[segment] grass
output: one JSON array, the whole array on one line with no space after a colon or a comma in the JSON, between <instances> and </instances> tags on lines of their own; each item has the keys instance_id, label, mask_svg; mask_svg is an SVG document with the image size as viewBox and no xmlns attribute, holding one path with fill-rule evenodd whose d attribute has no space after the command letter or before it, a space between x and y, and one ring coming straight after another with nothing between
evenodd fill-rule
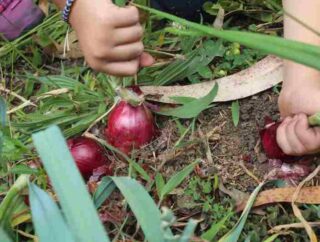
<instances>
[{"instance_id":1,"label":"grass","mask_svg":"<svg viewBox=\"0 0 320 242\"><path fill-rule=\"evenodd\" d=\"M17 179L21 174L30 174L34 185L29 184L32 203L32 217L35 224L43 224L35 211L43 202L54 212L54 220L71 240L82 234L87 237L81 237L85 241L96 235L87 231L95 232L101 241L108 241L101 229L90 198L83 188L82 194L85 199L79 196L76 186L72 186L73 179L80 179L75 169L65 167L69 176L59 177L62 170L52 167L55 160L66 161L71 158L64 149L64 156L60 154L64 148L62 139L48 127L59 126L65 138L83 134L89 126L110 110L109 109L113 105L115 94L111 84L117 80L102 73L96 73L83 64L81 60L60 60L51 58L50 54L43 54L43 50L56 43L62 43L68 28L63 24L54 8L50 8L50 14L41 25L12 43L3 41L0 49L1 94L4 94L9 115L1 114L1 141L3 141L0 166L0 201L7 206L8 204L3 198L8 195L12 198ZM230 182L230 188L235 194L251 193L255 187L243 185L242 191L235 190L234 182L243 182L223 179L225 174L206 166L210 159L218 163L226 153L219 156L214 149L220 141L218 131L223 123L211 123L210 110L216 110L218 107L213 107L199 115L197 111L192 120L180 120L169 115L169 117L156 116L161 132L159 139L141 151L134 152L133 157L125 157L121 160L112 154L119 153L103 142L114 162L115 176L101 183L98 191L108 191L99 196L99 214L110 238L153 241L155 233L160 241L186 241L194 233L195 238L208 238L214 241L221 238L236 225L240 216L233 212L234 201L219 190L222 182ZM140 84L169 85L178 82L179 84L198 83L212 78L223 77L248 67L265 56L261 51L250 49L237 43L224 41L214 38L203 37L193 33L188 27L170 22L166 26L153 14L146 24L145 43L147 49L159 58L156 66L140 70L137 79ZM257 33L280 34L282 12L273 5L261 1L218 1L218 4L206 5L206 11L216 17L219 8L224 8L226 13L223 27L230 30L249 30ZM239 240L263 241L271 236L267 231L275 225L298 222L288 206L277 205L266 208L263 215L249 214ZM34 226L30 219L31 212L21 201L28 192L26 190L20 193L18 203L9 210L13 212L5 228L15 238L13 241L35 241L36 233L42 241L49 241L50 230L46 226ZM305 241L307 236L303 230L291 230L278 236L278 240ZM319 220L319 207L302 205L303 214L309 222ZM232 115L225 121L232 125L241 126L241 107L236 103L232 105ZM100 133L105 123L105 118L92 128L90 131L101 139L104 136ZM86 216L91 218L84 221L78 221L77 213L85 207L88 208ZM30 135L35 134L36 146L44 163L44 169L39 161L39 154L36 152ZM184 100L181 115L187 115L190 103ZM134 77L121 80L125 86L134 83ZM54 203L57 194L63 214L62 216ZM95 181L88 184L93 197L93 192L98 185ZM204 110L210 104L193 101ZM61 147L50 144L55 137ZM172 211L165 209L161 211L158 206L170 207ZM0 111L5 110L0 101ZM48 183L48 173L53 184ZM68 191L73 191L73 196L68 196ZM231 115L230 104L226 108ZM199 130L206 129L202 136ZM219 115L225 116L224 109ZM79 206L71 206L79 201ZM13 219L17 225L11 226Z\"/></svg>"}]
</instances>

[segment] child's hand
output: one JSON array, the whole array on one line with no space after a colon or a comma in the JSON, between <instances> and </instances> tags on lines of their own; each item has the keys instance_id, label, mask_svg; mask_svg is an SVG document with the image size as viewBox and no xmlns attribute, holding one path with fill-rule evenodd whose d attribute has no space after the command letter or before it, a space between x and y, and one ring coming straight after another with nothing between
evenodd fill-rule
<instances>
[{"instance_id":1,"label":"child's hand","mask_svg":"<svg viewBox=\"0 0 320 242\"><path fill-rule=\"evenodd\" d=\"M113 4L111 0L97 0L93 1L85 0L76 0L71 12L70 21L77 34L80 44L86 60L91 67L96 70L105 72L112 75L128 76L136 74L140 66L147 66L152 64L154 60L150 55L143 53L144 47L142 42L143 30L139 22L139 13L136 7L129 7L121 8Z\"/></svg>"},{"instance_id":2,"label":"child's hand","mask_svg":"<svg viewBox=\"0 0 320 242\"><path fill-rule=\"evenodd\" d=\"M320 151L320 127L309 127L307 115L303 114L298 114L291 117L286 117L278 128L277 131L277 143L286 154L290 155L299 156L308 154L312 154L316 153Z\"/></svg>"}]
</instances>

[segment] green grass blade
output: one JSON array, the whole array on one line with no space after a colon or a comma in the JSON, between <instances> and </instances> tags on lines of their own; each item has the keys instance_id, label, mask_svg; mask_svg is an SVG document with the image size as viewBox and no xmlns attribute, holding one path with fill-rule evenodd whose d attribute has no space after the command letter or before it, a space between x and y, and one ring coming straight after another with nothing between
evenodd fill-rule
<instances>
[{"instance_id":1,"label":"green grass blade","mask_svg":"<svg viewBox=\"0 0 320 242\"><path fill-rule=\"evenodd\" d=\"M164 115L176 117L183 119L187 119L197 117L203 110L207 109L212 101L216 96L218 91L218 85L216 84L213 88L207 95L203 97L190 102L186 103L180 107L158 112L159 114Z\"/></svg>"},{"instance_id":2,"label":"green grass blade","mask_svg":"<svg viewBox=\"0 0 320 242\"><path fill-rule=\"evenodd\" d=\"M190 219L187 224L187 225L184 230L178 242L189 242L194 233L195 230L198 224L198 222L196 220Z\"/></svg>"},{"instance_id":3,"label":"green grass blade","mask_svg":"<svg viewBox=\"0 0 320 242\"><path fill-rule=\"evenodd\" d=\"M237 101L232 102L231 110L232 114L232 118L234 126L237 127L239 123L240 117L240 107L238 99Z\"/></svg>"},{"instance_id":4,"label":"green grass blade","mask_svg":"<svg viewBox=\"0 0 320 242\"><path fill-rule=\"evenodd\" d=\"M59 241L70 242L74 242L76 241L73 237L57 205L47 193L35 185L33 184L29 184L29 196L33 222L37 235L39 238L40 242L55 242Z\"/></svg>"},{"instance_id":5,"label":"green grass blade","mask_svg":"<svg viewBox=\"0 0 320 242\"><path fill-rule=\"evenodd\" d=\"M0 127L4 127L6 122L6 104L3 98L1 96L0 99Z\"/></svg>"},{"instance_id":6,"label":"green grass blade","mask_svg":"<svg viewBox=\"0 0 320 242\"><path fill-rule=\"evenodd\" d=\"M72 232L76 237L76 242L87 242L91 241L98 242L105 242L109 240L100 221L93 203L82 178L68 149L64 138L60 130L57 126L54 126L33 135L33 139L36 149L40 156L46 170L49 176L54 189L58 196L60 204L69 226Z\"/></svg>"},{"instance_id":7,"label":"green grass blade","mask_svg":"<svg viewBox=\"0 0 320 242\"><path fill-rule=\"evenodd\" d=\"M218 223L211 225L210 229L209 229L200 237L203 239L209 241L213 241L218 233L222 228L223 230L225 224L229 219L232 215L234 213L230 212L225 216L225 217L221 219Z\"/></svg>"},{"instance_id":8,"label":"green grass blade","mask_svg":"<svg viewBox=\"0 0 320 242\"><path fill-rule=\"evenodd\" d=\"M130 161L132 162L130 162L135 171L139 173L144 180L148 182L151 182L152 180L148 174L138 163L133 160Z\"/></svg>"},{"instance_id":9,"label":"green grass blade","mask_svg":"<svg viewBox=\"0 0 320 242\"><path fill-rule=\"evenodd\" d=\"M22 175L18 177L18 178L15 182L11 187L2 201L0 205L0 228L2 228L5 232L11 236L12 236L13 232L12 230L11 223L12 217L15 212L21 205L22 199L19 194L27 185L29 180L29 175Z\"/></svg>"},{"instance_id":10,"label":"green grass blade","mask_svg":"<svg viewBox=\"0 0 320 242\"><path fill-rule=\"evenodd\" d=\"M248 216L256 198L258 194L262 188L265 184L266 183L260 183L259 185L253 192L250 196L245 208L242 213L240 218L234 227L225 235L218 241L220 242L237 242L245 224Z\"/></svg>"},{"instance_id":11,"label":"green grass blade","mask_svg":"<svg viewBox=\"0 0 320 242\"><path fill-rule=\"evenodd\" d=\"M153 200L143 187L136 181L128 177L112 177L112 179L125 198L129 205L137 220L141 227L145 235L146 240L152 242L164 242L164 237L161 228L161 214Z\"/></svg>"},{"instance_id":12,"label":"green grass blade","mask_svg":"<svg viewBox=\"0 0 320 242\"><path fill-rule=\"evenodd\" d=\"M6 212L7 214L10 209L8 208L14 206L14 202L19 195L20 192L27 186L29 178L29 175L22 175L18 177L18 178L10 189L7 193L5 197L2 201L0 205L0 225L3 221L3 218L6 217Z\"/></svg>"},{"instance_id":13,"label":"green grass blade","mask_svg":"<svg viewBox=\"0 0 320 242\"><path fill-rule=\"evenodd\" d=\"M1 96L0 98L0 162L2 161L2 157L1 153L2 155L3 143L4 143L3 136L4 136L2 130L1 132L1 128L5 127L6 123L6 105L5 101Z\"/></svg>"},{"instance_id":14,"label":"green grass blade","mask_svg":"<svg viewBox=\"0 0 320 242\"><path fill-rule=\"evenodd\" d=\"M241 44L251 48L260 50L266 53L273 54L283 58L291 60L320 70L320 64L319 60L320 56L320 49L318 46L306 44L299 42L285 39L278 37L254 33L237 31L225 30L221 30L195 23L182 18L177 17L173 15L166 13L160 11L136 4L136 6L149 12L161 17L166 18L195 30L202 32L203 36L207 36L216 37L229 41L233 42L237 42Z\"/></svg>"},{"instance_id":15,"label":"green grass blade","mask_svg":"<svg viewBox=\"0 0 320 242\"><path fill-rule=\"evenodd\" d=\"M13 242L13 241L5 231L4 229L0 227L0 241L3 242Z\"/></svg>"},{"instance_id":16,"label":"green grass blade","mask_svg":"<svg viewBox=\"0 0 320 242\"><path fill-rule=\"evenodd\" d=\"M273 242L274 241L278 238L280 234L275 234L271 236L262 242Z\"/></svg>"},{"instance_id":17,"label":"green grass blade","mask_svg":"<svg viewBox=\"0 0 320 242\"><path fill-rule=\"evenodd\" d=\"M155 177L155 180L157 192L159 199L161 196L161 192L164 186L165 186L165 182L163 176L162 177L161 173L157 173Z\"/></svg>"},{"instance_id":18,"label":"green grass blade","mask_svg":"<svg viewBox=\"0 0 320 242\"><path fill-rule=\"evenodd\" d=\"M177 173L169 179L169 180L164 186L161 190L161 193L160 200L163 200L164 197L178 186L182 183L185 178L193 171L195 166L198 162L197 161L189 165L179 172Z\"/></svg>"},{"instance_id":19,"label":"green grass blade","mask_svg":"<svg viewBox=\"0 0 320 242\"><path fill-rule=\"evenodd\" d=\"M93 196L93 200L96 208L98 209L111 194L114 190L116 186L110 177L103 177L100 184L95 192Z\"/></svg>"}]
</instances>

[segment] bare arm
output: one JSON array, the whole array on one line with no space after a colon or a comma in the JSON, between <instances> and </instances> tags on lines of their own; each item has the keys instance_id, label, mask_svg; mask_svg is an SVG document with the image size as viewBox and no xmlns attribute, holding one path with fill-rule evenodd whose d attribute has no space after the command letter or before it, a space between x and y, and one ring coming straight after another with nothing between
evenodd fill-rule
<instances>
[{"instance_id":1,"label":"bare arm","mask_svg":"<svg viewBox=\"0 0 320 242\"><path fill-rule=\"evenodd\" d=\"M320 127L309 127L308 122L307 115L311 115L320 111L320 71L289 61L285 61L284 79L282 89L279 98L279 107L281 114L285 118L277 130L277 141L279 145L286 154L295 155L301 155L312 154L320 152ZM288 15L289 14L317 32L320 32L320 0L283 0L284 10L288 13L284 18L285 38L320 46L320 38L318 34L299 23Z\"/></svg>"},{"instance_id":2,"label":"bare arm","mask_svg":"<svg viewBox=\"0 0 320 242\"><path fill-rule=\"evenodd\" d=\"M298 19L315 30L320 33L320 0L307 0L303 1L299 0L283 0L284 11ZM310 82L310 86L312 84L318 83L320 88L320 72L310 68L288 61L286 61L285 64L284 88L291 88L288 86L297 85L309 85L305 82ZM284 34L285 38L320 46L320 38L317 34L306 28L296 21L285 14L284 21Z\"/></svg>"}]
</instances>

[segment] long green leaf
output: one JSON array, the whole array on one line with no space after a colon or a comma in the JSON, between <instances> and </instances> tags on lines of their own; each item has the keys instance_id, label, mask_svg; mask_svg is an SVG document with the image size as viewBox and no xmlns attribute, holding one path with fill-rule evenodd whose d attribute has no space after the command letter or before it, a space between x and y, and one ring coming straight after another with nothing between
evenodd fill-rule
<instances>
[{"instance_id":1,"label":"long green leaf","mask_svg":"<svg viewBox=\"0 0 320 242\"><path fill-rule=\"evenodd\" d=\"M9 236L1 226L0 227L0 241L3 242L13 242Z\"/></svg>"},{"instance_id":2,"label":"long green leaf","mask_svg":"<svg viewBox=\"0 0 320 242\"><path fill-rule=\"evenodd\" d=\"M166 13L160 11L136 4L136 6L149 12L168 19L188 27L194 30L199 31L200 35L207 36L217 37L225 40L233 42L237 42L241 44L251 48L260 50L266 53L273 54L283 58L291 60L320 70L320 64L319 60L320 56L320 49L318 46L306 44L292 40L288 40L278 37L254 33L238 31L225 30L221 30L199 24L192 22L182 18L177 17L173 15Z\"/></svg>"},{"instance_id":3,"label":"long green leaf","mask_svg":"<svg viewBox=\"0 0 320 242\"><path fill-rule=\"evenodd\" d=\"M179 172L172 176L169 180L164 186L161 190L161 193L160 200L163 200L164 197L178 186L182 183L185 178L193 171L195 166L198 162L197 161L189 165Z\"/></svg>"},{"instance_id":4,"label":"long green leaf","mask_svg":"<svg viewBox=\"0 0 320 242\"><path fill-rule=\"evenodd\" d=\"M76 241L73 237L57 205L47 193L35 185L33 184L29 184L29 196L33 223L35 227L36 232L41 242L55 242L59 241L70 242L74 242Z\"/></svg>"},{"instance_id":5,"label":"long green leaf","mask_svg":"<svg viewBox=\"0 0 320 242\"><path fill-rule=\"evenodd\" d=\"M53 187L59 198L60 204L69 226L72 232L76 237L76 242L105 242L109 240L99 219L98 215L82 178L68 149L66 142L60 130L57 126L54 126L33 135L33 139L36 149L39 154L52 183Z\"/></svg>"},{"instance_id":6,"label":"long green leaf","mask_svg":"<svg viewBox=\"0 0 320 242\"><path fill-rule=\"evenodd\" d=\"M145 235L146 240L152 242L163 242L164 238L163 234L161 230L161 214L153 200L143 187L136 181L128 177L112 177L112 179L125 198L138 221Z\"/></svg>"},{"instance_id":7,"label":"long green leaf","mask_svg":"<svg viewBox=\"0 0 320 242\"><path fill-rule=\"evenodd\" d=\"M266 184L262 182L259 185L253 192L250 196L245 208L242 213L240 218L233 228L225 235L218 241L220 242L237 242L245 224L248 216L256 198L262 187Z\"/></svg>"},{"instance_id":8,"label":"long green leaf","mask_svg":"<svg viewBox=\"0 0 320 242\"><path fill-rule=\"evenodd\" d=\"M111 194L114 190L116 186L110 177L103 177L101 180L101 182L95 192L93 196L93 200L96 208L98 209Z\"/></svg>"},{"instance_id":9,"label":"long green leaf","mask_svg":"<svg viewBox=\"0 0 320 242\"><path fill-rule=\"evenodd\" d=\"M159 114L176 117L184 119L187 119L197 117L203 110L207 109L212 101L216 96L218 91L218 85L216 84L210 92L205 96L201 98L188 102L181 106L180 107L158 112Z\"/></svg>"},{"instance_id":10,"label":"long green leaf","mask_svg":"<svg viewBox=\"0 0 320 242\"><path fill-rule=\"evenodd\" d=\"M187 225L184 230L178 242L189 242L194 233L195 230L198 224L198 222L196 220L190 219L187 224Z\"/></svg>"}]
</instances>

